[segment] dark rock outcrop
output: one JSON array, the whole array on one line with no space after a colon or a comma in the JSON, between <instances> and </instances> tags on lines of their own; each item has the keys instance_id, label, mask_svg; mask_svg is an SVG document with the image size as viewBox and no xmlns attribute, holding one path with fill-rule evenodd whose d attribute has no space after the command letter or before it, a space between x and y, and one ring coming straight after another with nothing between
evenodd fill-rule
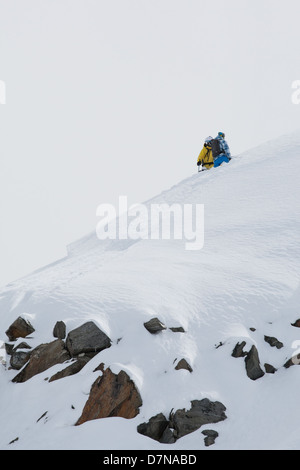
<instances>
[{"instance_id":1,"label":"dark rock outcrop","mask_svg":"<svg viewBox=\"0 0 300 470\"><path fill-rule=\"evenodd\" d=\"M29 321L21 317L18 317L9 327L6 332L5 332L9 339L9 341L14 341L18 338L20 337L24 338L35 331L33 327Z\"/></svg>"},{"instance_id":2,"label":"dark rock outcrop","mask_svg":"<svg viewBox=\"0 0 300 470\"><path fill-rule=\"evenodd\" d=\"M175 437L174 439L173 433L169 427L169 420L161 412L155 416L151 418L147 423L142 423L137 427L137 431L141 434L162 443L171 443L175 442Z\"/></svg>"},{"instance_id":3,"label":"dark rock outcrop","mask_svg":"<svg viewBox=\"0 0 300 470\"><path fill-rule=\"evenodd\" d=\"M178 439L198 429L203 425L214 423L225 420L227 417L225 413L226 409L224 405L220 402L213 402L206 398L199 400L193 400L191 403L192 407L188 410L180 409L170 415L170 427L174 429L173 433L175 438Z\"/></svg>"},{"instance_id":4,"label":"dark rock outcrop","mask_svg":"<svg viewBox=\"0 0 300 470\"><path fill-rule=\"evenodd\" d=\"M204 440L205 444L206 447L210 446L214 444L216 439L218 436L219 435L217 431L211 430L210 429L202 431L202 434L206 436Z\"/></svg>"},{"instance_id":5,"label":"dark rock outcrop","mask_svg":"<svg viewBox=\"0 0 300 470\"><path fill-rule=\"evenodd\" d=\"M144 323L145 328L152 334L156 334L163 330L165 330L168 328L157 318L153 318L147 322Z\"/></svg>"},{"instance_id":6,"label":"dark rock outcrop","mask_svg":"<svg viewBox=\"0 0 300 470\"><path fill-rule=\"evenodd\" d=\"M195 400L191 402L191 408L188 410L180 409L175 412L171 412L168 419L161 413L153 417L146 423L142 423L137 427L137 431L142 434L163 443L172 443L180 438L197 430L203 425L210 423L216 423L225 420L227 417L225 413L226 409L222 403L218 402L213 402L206 398L201 400Z\"/></svg>"},{"instance_id":7,"label":"dark rock outcrop","mask_svg":"<svg viewBox=\"0 0 300 470\"><path fill-rule=\"evenodd\" d=\"M30 357L30 352L20 351L16 351L11 355L10 362L10 366L12 369L19 370L24 366L29 359Z\"/></svg>"},{"instance_id":8,"label":"dark rock outcrop","mask_svg":"<svg viewBox=\"0 0 300 470\"><path fill-rule=\"evenodd\" d=\"M264 373L261 368L257 349L254 344L245 358L245 363L247 376L252 380L256 380L264 375Z\"/></svg>"},{"instance_id":9,"label":"dark rock outcrop","mask_svg":"<svg viewBox=\"0 0 300 470\"><path fill-rule=\"evenodd\" d=\"M183 369L187 370L191 373L193 370L192 368L186 360L187 359L182 358L177 364L175 368L177 370Z\"/></svg>"},{"instance_id":10,"label":"dark rock outcrop","mask_svg":"<svg viewBox=\"0 0 300 470\"><path fill-rule=\"evenodd\" d=\"M282 342L280 342L277 338L264 335L264 340L272 347L277 347L275 348L280 349L284 346Z\"/></svg>"},{"instance_id":11,"label":"dark rock outcrop","mask_svg":"<svg viewBox=\"0 0 300 470\"><path fill-rule=\"evenodd\" d=\"M85 356L81 357L78 358L78 359L62 370L53 375L49 380L49 382L50 382L63 378L73 375L79 372L87 363L90 359L89 357Z\"/></svg>"},{"instance_id":12,"label":"dark rock outcrop","mask_svg":"<svg viewBox=\"0 0 300 470\"><path fill-rule=\"evenodd\" d=\"M300 354L298 354L294 356L287 361L286 362L284 365L285 368L288 368L295 365L299 365L300 363Z\"/></svg>"},{"instance_id":13,"label":"dark rock outcrop","mask_svg":"<svg viewBox=\"0 0 300 470\"><path fill-rule=\"evenodd\" d=\"M61 339L65 339L66 335L66 326L64 322L62 321L57 321L54 327L53 332L53 336L56 338Z\"/></svg>"},{"instance_id":14,"label":"dark rock outcrop","mask_svg":"<svg viewBox=\"0 0 300 470\"><path fill-rule=\"evenodd\" d=\"M31 353L30 358L27 364L12 381L17 383L24 382L39 373L43 372L54 365L65 362L65 361L71 359L70 355L66 349L63 341L59 339L55 340L55 341L37 346Z\"/></svg>"},{"instance_id":15,"label":"dark rock outcrop","mask_svg":"<svg viewBox=\"0 0 300 470\"><path fill-rule=\"evenodd\" d=\"M26 342L22 342L17 345L11 349L10 347L9 349L9 353L11 357L10 360L10 368L14 369L19 370L24 366L29 359L31 354L31 348ZM25 349L27 351L22 351Z\"/></svg>"},{"instance_id":16,"label":"dark rock outcrop","mask_svg":"<svg viewBox=\"0 0 300 470\"><path fill-rule=\"evenodd\" d=\"M31 349L31 347L28 343L24 342L22 342L20 343L13 348L13 352L14 352L20 349Z\"/></svg>"},{"instance_id":17,"label":"dark rock outcrop","mask_svg":"<svg viewBox=\"0 0 300 470\"><path fill-rule=\"evenodd\" d=\"M246 342L244 341L240 342L242 343L237 343L234 348L231 355L232 357L237 358L243 357L249 354L242 349L246 346Z\"/></svg>"},{"instance_id":18,"label":"dark rock outcrop","mask_svg":"<svg viewBox=\"0 0 300 470\"><path fill-rule=\"evenodd\" d=\"M6 354L11 355L14 349L14 344L6 343L4 344L5 348Z\"/></svg>"},{"instance_id":19,"label":"dark rock outcrop","mask_svg":"<svg viewBox=\"0 0 300 470\"><path fill-rule=\"evenodd\" d=\"M270 364L266 363L264 365L266 373L270 373L273 374L278 370L275 367Z\"/></svg>"},{"instance_id":20,"label":"dark rock outcrop","mask_svg":"<svg viewBox=\"0 0 300 470\"><path fill-rule=\"evenodd\" d=\"M298 319L293 323L291 324L292 326L300 328L300 319Z\"/></svg>"},{"instance_id":21,"label":"dark rock outcrop","mask_svg":"<svg viewBox=\"0 0 300 470\"><path fill-rule=\"evenodd\" d=\"M98 377L93 384L90 391L89 397L84 407L81 415L75 425L79 425L90 420L111 417L122 417L128 419L134 418L139 413L139 409L142 404L142 399L135 385L126 372L122 370L116 375L108 368L104 370L104 363L97 368L102 370L102 376Z\"/></svg>"},{"instance_id":22,"label":"dark rock outcrop","mask_svg":"<svg viewBox=\"0 0 300 470\"><path fill-rule=\"evenodd\" d=\"M171 331L177 333L175 332L185 333L185 331L183 327L179 326L180 327L171 327L169 328Z\"/></svg>"},{"instance_id":23,"label":"dark rock outcrop","mask_svg":"<svg viewBox=\"0 0 300 470\"><path fill-rule=\"evenodd\" d=\"M95 354L111 346L111 341L109 337L97 327L95 323L91 321L85 323L77 328L69 332L66 341L66 347L73 358L83 353L85 354L90 353Z\"/></svg>"}]
</instances>

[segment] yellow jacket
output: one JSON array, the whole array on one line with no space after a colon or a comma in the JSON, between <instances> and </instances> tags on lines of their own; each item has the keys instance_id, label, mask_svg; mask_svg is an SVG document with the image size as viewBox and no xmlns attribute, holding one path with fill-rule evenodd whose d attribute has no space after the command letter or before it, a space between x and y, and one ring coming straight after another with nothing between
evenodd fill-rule
<instances>
[{"instance_id":1,"label":"yellow jacket","mask_svg":"<svg viewBox=\"0 0 300 470\"><path fill-rule=\"evenodd\" d=\"M198 157L197 163L200 162L201 162L203 166L204 166L208 169L210 169L214 164L211 147L204 145L204 146L200 153Z\"/></svg>"}]
</instances>

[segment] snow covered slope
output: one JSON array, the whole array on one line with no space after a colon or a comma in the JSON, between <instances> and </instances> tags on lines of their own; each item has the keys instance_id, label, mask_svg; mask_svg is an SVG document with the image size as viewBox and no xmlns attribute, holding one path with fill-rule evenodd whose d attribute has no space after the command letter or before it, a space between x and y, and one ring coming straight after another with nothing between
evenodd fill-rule
<instances>
[{"instance_id":1,"label":"snow covered slope","mask_svg":"<svg viewBox=\"0 0 300 470\"><path fill-rule=\"evenodd\" d=\"M300 344L300 330L290 325L300 317L299 267L300 263L300 132L296 132L236 156L228 165L192 176L145 203L205 204L205 244L201 251L186 251L182 240L99 241L94 233L71 245L67 257L7 286L0 293L0 340L7 341L5 330L20 315L29 319L35 329L30 345L53 341L52 331L56 320L64 320L68 331L92 319L113 341L112 347L99 353L76 375L49 383L45 379L51 372L42 373L22 384L11 383L16 371L0 367L0 418L5 425L0 428L0 449L205 449L201 429L180 439L174 444L161 444L137 433L136 426L161 412L168 415L172 408L189 408L191 400L207 397L222 402L226 407L227 420L212 426L220 433L212 449L291 449L300 447L300 414L297 391L300 385L300 367L283 368L283 364L296 352ZM143 401L139 416L133 419L109 418L91 421L79 426L73 426L80 415L95 377L92 372L101 361L114 371L125 370L139 388ZM244 359L230 356L236 343L245 340L248 348L255 344L258 350L262 369L267 362L277 369L276 374L266 374L255 382L246 376ZM174 333L168 329L155 336L148 333L142 324L155 316L169 327L183 326L185 333ZM194 371L174 370L174 359L186 358ZM278 338L285 346L281 349L272 348L264 339L265 335ZM47 410L47 419L36 421ZM54 365L50 375L63 367Z\"/></svg>"}]
</instances>

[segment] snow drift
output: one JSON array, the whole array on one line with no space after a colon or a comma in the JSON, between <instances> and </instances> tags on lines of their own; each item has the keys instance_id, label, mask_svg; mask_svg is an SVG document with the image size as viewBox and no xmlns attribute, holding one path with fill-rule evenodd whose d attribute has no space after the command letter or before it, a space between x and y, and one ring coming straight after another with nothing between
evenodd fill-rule
<instances>
[{"instance_id":1,"label":"snow drift","mask_svg":"<svg viewBox=\"0 0 300 470\"><path fill-rule=\"evenodd\" d=\"M203 250L186 251L182 240L129 240L99 241L94 233L70 245L67 257L5 287L0 293L0 337L3 343L8 341L5 332L11 323L19 316L29 320L36 329L29 340L32 347L53 341L52 330L57 321L64 321L69 331L88 321L94 321L112 341L112 346L96 355L77 374L49 383L46 379L63 368L59 364L23 383L11 382L17 372L4 365L0 369L1 392L0 409L1 422L0 449L205 449L201 429L183 437L173 444L162 444L137 432L137 427L159 413L168 415L172 409L190 408L191 401L207 398L225 404L227 419L211 426L219 433L212 449L298 449L300 444L300 410L298 404L297 390L300 384L300 366L284 368L286 361L296 354L300 344L300 330L292 324L300 317L299 304L300 224L299 209L300 187L300 131L260 146L235 157L227 165L191 176L146 203L205 204L205 240ZM122 369L130 376L141 394L143 405L134 419L114 418L97 419L75 426L88 397L91 386L95 379L94 370L102 362L116 374ZM244 358L231 357L234 347L243 341L245 352L256 346L264 376L252 381L246 374ZM153 317L157 317L169 328L156 335L151 335L143 325ZM191 365L192 372L184 369L176 370L174 365L183 358ZM277 338L284 345L280 350L266 342L265 336ZM267 374L264 364L271 364L277 372ZM182 327L185 333L174 333L169 327Z\"/></svg>"}]
</instances>

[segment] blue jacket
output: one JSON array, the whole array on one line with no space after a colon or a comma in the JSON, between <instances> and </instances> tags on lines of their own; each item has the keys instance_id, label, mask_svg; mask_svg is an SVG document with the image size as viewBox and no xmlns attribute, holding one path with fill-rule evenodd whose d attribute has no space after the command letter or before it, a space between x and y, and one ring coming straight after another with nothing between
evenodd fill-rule
<instances>
[{"instance_id":1,"label":"blue jacket","mask_svg":"<svg viewBox=\"0 0 300 470\"><path fill-rule=\"evenodd\" d=\"M231 155L229 147L226 141L226 140L219 136L218 136L215 138L219 140L222 151L223 151L222 154L224 154L229 158L231 158Z\"/></svg>"}]
</instances>

